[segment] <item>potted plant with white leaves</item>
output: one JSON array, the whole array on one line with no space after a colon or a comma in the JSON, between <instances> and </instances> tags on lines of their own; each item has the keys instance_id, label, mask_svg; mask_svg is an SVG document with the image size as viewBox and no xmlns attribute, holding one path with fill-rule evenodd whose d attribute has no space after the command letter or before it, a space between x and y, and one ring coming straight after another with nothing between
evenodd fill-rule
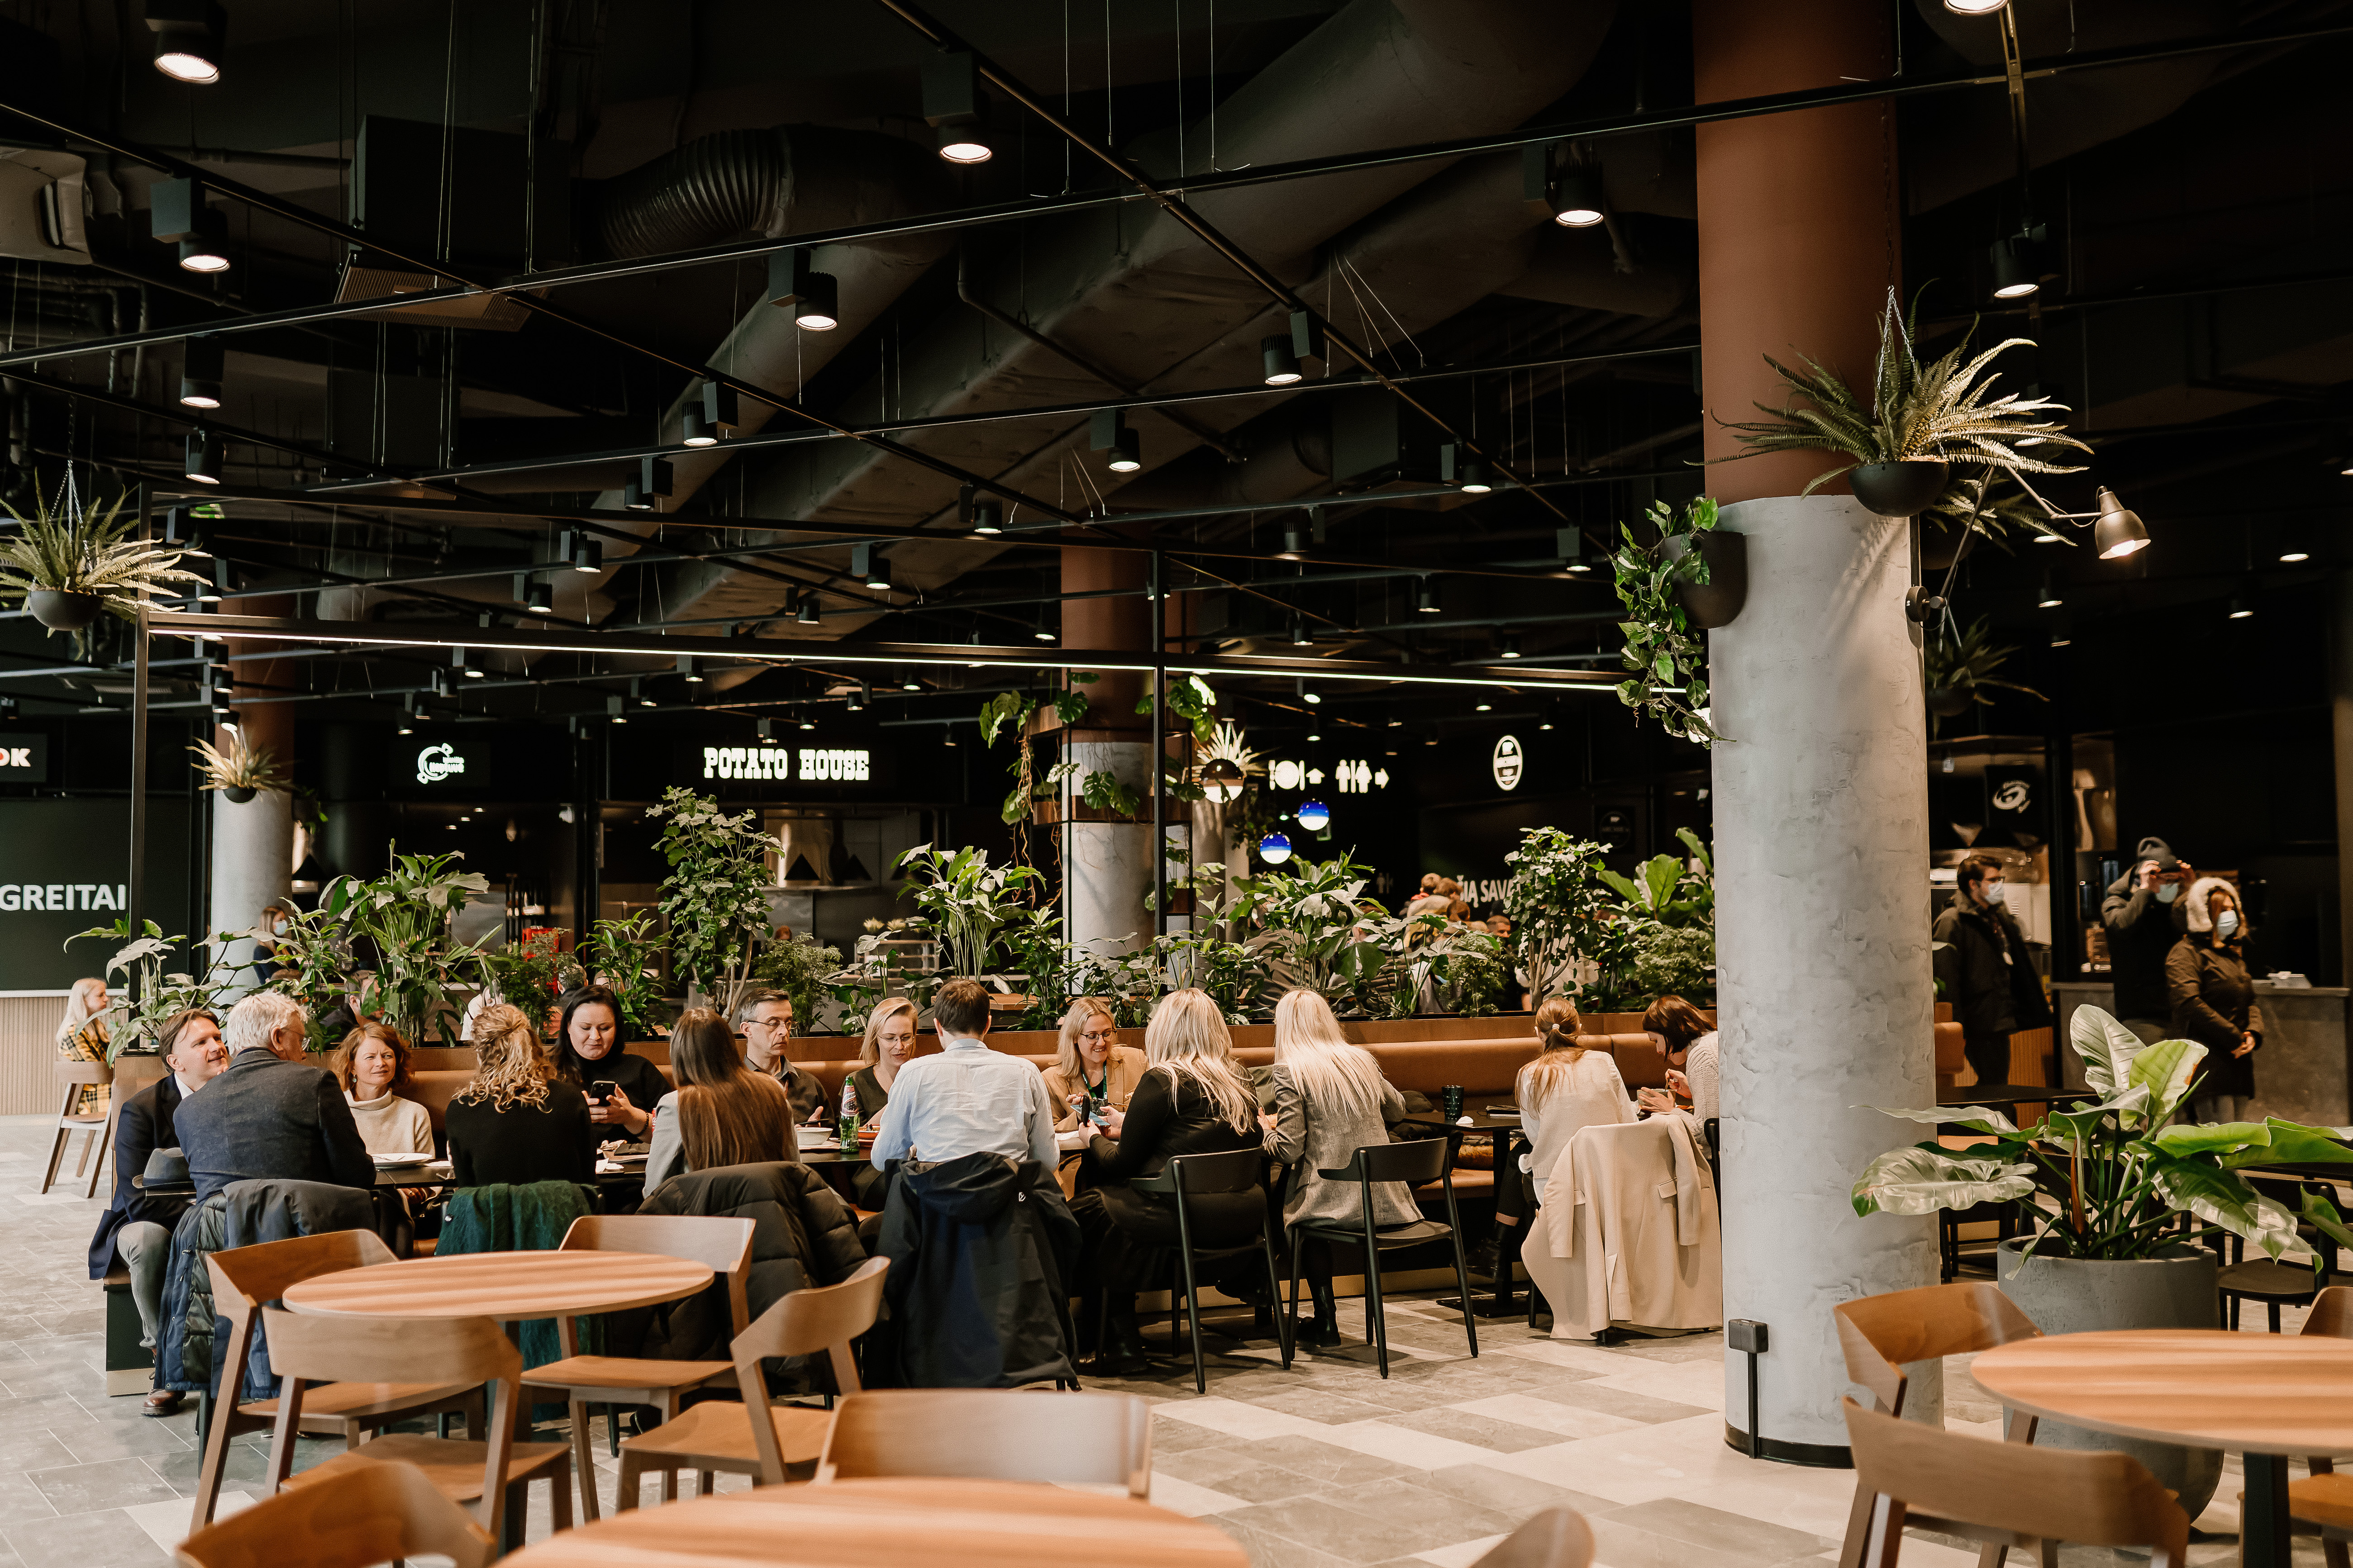
<instances>
[{"instance_id":1,"label":"potted plant with white leaves","mask_svg":"<svg viewBox=\"0 0 2353 1568\"><path fill-rule=\"evenodd\" d=\"M1801 403L1756 405L1769 419L1725 425L1745 438L1741 451L1714 462L1778 451L1816 450L1848 458L1809 480L1803 495L1845 475L1858 501L1883 517L1912 517L1928 510L1946 493L1954 464L1982 465L2011 473L2073 473L2082 469L2022 452L2021 446L2090 449L2045 416L2067 411L2063 404L2014 393L1993 397L1992 363L2010 347L2032 346L2030 339L2009 338L1963 362L1968 339L1926 366L1915 354L1915 321L1905 320L1892 289L1880 319L1880 341L1868 399L1856 394L1835 371L1801 353L1802 370L1793 370L1767 355L1766 361Z\"/></svg>"},{"instance_id":2,"label":"potted plant with white leaves","mask_svg":"<svg viewBox=\"0 0 2353 1568\"><path fill-rule=\"evenodd\" d=\"M2294 1210L2255 1187L2243 1172L2286 1163L2353 1163L2353 1152L2334 1130L2271 1118L2258 1122L2175 1124L2170 1120L2189 1095L2207 1049L2184 1038L2147 1045L2103 1010L2076 1008L2070 1034L2093 1099L2055 1109L2021 1130L1997 1110L1945 1106L1883 1112L1930 1126L1962 1127L1984 1141L1954 1149L1933 1139L1877 1156L1852 1186L1856 1214L1920 1215L1989 1203L2017 1203L2027 1212L2031 1234L1999 1245L1998 1273L2002 1289L2047 1333L2120 1329L2216 1327L2216 1255L2199 1241L2220 1233L2240 1237L2272 1258L2317 1258L2303 1228L2353 1247L2353 1234L2329 1201L2301 1186ZM2142 1457L2193 1515L2213 1491L2220 1455L2091 1434L2045 1423L2036 1440L2048 1446L2125 1448Z\"/></svg>"},{"instance_id":3,"label":"potted plant with white leaves","mask_svg":"<svg viewBox=\"0 0 2353 1568\"><path fill-rule=\"evenodd\" d=\"M62 498L56 507L38 500L30 517L0 501L16 526L13 536L0 541L0 592L16 594L35 618L51 630L73 633L78 651L85 651L89 629L102 614L132 620L144 598L176 596L173 584L201 584L203 577L180 568L181 552L157 546L132 535L132 521L121 516L126 499L121 496L102 510Z\"/></svg>"}]
</instances>

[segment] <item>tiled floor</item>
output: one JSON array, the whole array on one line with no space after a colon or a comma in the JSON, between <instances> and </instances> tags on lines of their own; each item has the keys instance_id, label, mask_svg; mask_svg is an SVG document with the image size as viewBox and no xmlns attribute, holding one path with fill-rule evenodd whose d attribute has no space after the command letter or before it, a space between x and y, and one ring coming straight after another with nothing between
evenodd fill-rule
<instances>
[{"instance_id":1,"label":"tiled floor","mask_svg":"<svg viewBox=\"0 0 2353 1568\"><path fill-rule=\"evenodd\" d=\"M1564 1504L1588 1515L1609 1568L1763 1568L1778 1563L1834 1563L1852 1495L1852 1474L1749 1461L1723 1444L1721 1340L1714 1333L1604 1348L1535 1336L1515 1320L1482 1323L1480 1358L1467 1357L1460 1319L1419 1297L1390 1300L1391 1377L1381 1380L1361 1342L1281 1371L1271 1342L1248 1343L1212 1362L1208 1394L1194 1394L1188 1365L1125 1386L1155 1401L1155 1502L1215 1521L1246 1545L1256 1568L1350 1568L1358 1564L1466 1565L1532 1512ZM41 1118L0 1118L0 1284L16 1306L0 1331L0 1568L95 1568L164 1563L185 1530L196 1464L193 1415L144 1419L136 1398L102 1395L101 1292L86 1276L86 1244L100 1206L64 1189L36 1194L48 1134ZM2235 1461L2192 1540L2192 1564L2235 1562ZM1947 1424L1989 1433L1999 1413L1959 1367L1948 1368ZM1913 1568L1967 1568L1975 1551L1915 1535L1903 1552ZM231 1488L260 1479L266 1434L241 1440L229 1469ZM2096 1568L2125 1555L2068 1547L2065 1568ZM530 1536L547 1533L544 1488L534 1488ZM599 1445L601 1490L609 1510L617 1476ZM1360 1340L1361 1306L1342 1301L1343 1331ZM2298 1543L2298 1567L2322 1562L2316 1540Z\"/></svg>"}]
</instances>

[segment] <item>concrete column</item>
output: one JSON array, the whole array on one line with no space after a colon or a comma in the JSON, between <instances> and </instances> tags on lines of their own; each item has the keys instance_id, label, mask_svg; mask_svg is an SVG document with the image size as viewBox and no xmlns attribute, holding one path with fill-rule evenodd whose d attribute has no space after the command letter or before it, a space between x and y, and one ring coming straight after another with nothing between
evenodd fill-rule
<instances>
[{"instance_id":1,"label":"concrete column","mask_svg":"<svg viewBox=\"0 0 2353 1568\"><path fill-rule=\"evenodd\" d=\"M1854 1107L1933 1102L1932 985L1921 891L1926 868L1926 724L1913 629L1902 608L1909 581L1908 531L1836 492L1793 499L1834 458L1802 452L1742 460L1709 470L1729 529L1749 535L1750 596L1738 620L1711 635L1716 844L1719 996L1723 1028L1725 1311L1768 1327L1758 1414L1747 1410L1746 1356L1726 1351L1726 1431L1761 1428L1766 1457L1817 1465L1848 1462L1840 1401L1847 1384L1830 1312L1841 1300L1935 1282L1934 1222L1853 1215L1847 1193L1871 1155L1916 1138L1917 1129ZM1739 443L1717 424L1756 417L1753 405L1784 401L1764 355L1809 354L1867 389L1885 289L1898 279L1900 242L1893 106L1868 103L1700 127L1695 136L1707 456L1728 458ZM1888 12L1874 0L1796 0L1776 6L1694 0L1694 92L1701 102L1886 77L1893 66ZM1937 1420L1942 1387L1930 1369L1917 1369L1906 1414Z\"/></svg>"},{"instance_id":2,"label":"concrete column","mask_svg":"<svg viewBox=\"0 0 2353 1568\"><path fill-rule=\"evenodd\" d=\"M2329 649L2337 836L2339 969L2335 976L2315 976L2316 983L2344 986L2353 975L2353 572L2339 572L2335 575Z\"/></svg>"},{"instance_id":3,"label":"concrete column","mask_svg":"<svg viewBox=\"0 0 2353 1568\"><path fill-rule=\"evenodd\" d=\"M1074 821L1080 786L1088 773L1106 771L1140 794L1151 785L1149 720L1134 711L1151 679L1132 671L1102 671L1094 683L1079 688L1090 698L1090 712L1064 733L1063 757L1080 769L1062 787L1065 933L1071 942L1104 955L1148 944L1154 920L1146 901L1155 883L1150 824ZM1139 594L1118 598L1067 599L1062 606L1062 645L1072 649L1149 651L1154 629L1149 601ZM1141 553L1073 550L1062 559L1061 582L1066 595L1146 586L1147 558Z\"/></svg>"},{"instance_id":4,"label":"concrete column","mask_svg":"<svg viewBox=\"0 0 2353 1568\"><path fill-rule=\"evenodd\" d=\"M245 931L255 926L268 902L291 902L293 834L290 794L269 790L241 805L212 791L213 829L209 931ZM268 745L284 771L291 771L294 749L294 709L285 702L235 701L239 731L248 745ZM240 654L267 650L274 645L227 638L240 694L280 684L280 670L290 686L294 671L277 663L239 660ZM292 599L249 600L244 613L265 616L295 614ZM229 945L230 963L250 964L254 943L244 940ZM225 725L215 731L214 745L226 747L232 736Z\"/></svg>"}]
</instances>

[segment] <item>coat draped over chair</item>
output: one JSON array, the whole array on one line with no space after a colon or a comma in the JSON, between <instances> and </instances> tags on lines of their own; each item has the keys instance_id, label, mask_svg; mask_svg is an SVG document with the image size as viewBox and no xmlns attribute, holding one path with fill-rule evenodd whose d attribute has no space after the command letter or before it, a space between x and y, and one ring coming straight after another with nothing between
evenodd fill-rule
<instances>
[{"instance_id":1,"label":"coat draped over chair","mask_svg":"<svg viewBox=\"0 0 2353 1568\"><path fill-rule=\"evenodd\" d=\"M1721 1236L1715 1194L1706 1156L1683 1117L1655 1117L1643 1121L1582 1128L1543 1180L1542 1203L1522 1259L1553 1307L1556 1338L1591 1338L1614 1322L1649 1328L1697 1329L1719 1327L1723 1318Z\"/></svg>"},{"instance_id":2,"label":"coat draped over chair","mask_svg":"<svg viewBox=\"0 0 2353 1568\"><path fill-rule=\"evenodd\" d=\"M913 1161L894 1163L880 1239L880 1255L891 1260L885 1297L889 1313L868 1356L868 1379L874 1386L1010 1388L1029 1383L1076 1379L1068 1303L1079 1247L1079 1229L1050 1171L993 1152L976 1152L935 1164Z\"/></svg>"}]
</instances>

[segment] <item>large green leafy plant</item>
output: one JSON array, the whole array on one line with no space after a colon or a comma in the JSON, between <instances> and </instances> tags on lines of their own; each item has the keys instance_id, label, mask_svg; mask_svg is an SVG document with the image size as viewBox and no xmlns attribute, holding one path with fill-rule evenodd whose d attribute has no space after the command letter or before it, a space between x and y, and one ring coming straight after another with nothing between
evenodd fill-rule
<instances>
[{"instance_id":1,"label":"large green leafy plant","mask_svg":"<svg viewBox=\"0 0 2353 1568\"><path fill-rule=\"evenodd\" d=\"M957 975L976 975L988 972L998 930L1023 916L1030 907L1021 889L1044 879L1030 867L992 867L985 850L969 847L949 853L924 843L909 849L896 860L894 869L910 878L906 892L939 934L947 965Z\"/></svg>"},{"instance_id":2,"label":"large green leafy plant","mask_svg":"<svg viewBox=\"0 0 2353 1568\"><path fill-rule=\"evenodd\" d=\"M2078 1259L2146 1259L2218 1229L2245 1238L2274 1258L2313 1251L2297 1235L2300 1222L2350 1247L2353 1236L2332 1205L2306 1189L2297 1213L2256 1190L2241 1172L2284 1163L2353 1163L2353 1151L2332 1130L2271 1118L2260 1122L2168 1124L2190 1092L2207 1049L2186 1039L2147 1044L2097 1007L2076 1009L2070 1036L2094 1100L2079 1100L2021 1130L1998 1110L1948 1107L1890 1110L1886 1114L1929 1124L1966 1124L1991 1141L1957 1150L1930 1142L1891 1151L1872 1161L1852 1191L1855 1212L1915 1215L1991 1202L2021 1202L2036 1212L2037 1227L2024 1250Z\"/></svg>"},{"instance_id":3,"label":"large green leafy plant","mask_svg":"<svg viewBox=\"0 0 2353 1568\"><path fill-rule=\"evenodd\" d=\"M1524 828L1521 846L1504 857L1513 872L1505 909L1513 929L1514 950L1528 977L1531 1006L1572 989L1578 962L1591 962L1609 971L1621 955L1626 932L1615 921L1608 884L1602 879L1604 844L1574 838L1555 826Z\"/></svg>"},{"instance_id":4,"label":"large green leafy plant","mask_svg":"<svg viewBox=\"0 0 2353 1568\"><path fill-rule=\"evenodd\" d=\"M1366 911L1360 903L1370 873L1345 852L1335 859L1319 864L1294 860L1287 870L1273 870L1233 880L1234 900L1225 911L1227 919L1256 924L1261 929L1243 944L1261 955L1278 984L1317 990L1331 998L1344 994L1372 976L1388 958L1385 949L1366 936L1371 922L1384 918L1386 911Z\"/></svg>"},{"instance_id":5,"label":"large green leafy plant","mask_svg":"<svg viewBox=\"0 0 2353 1568\"><path fill-rule=\"evenodd\" d=\"M107 1012L110 1061L129 1050L152 1052L160 1049L160 1025L182 1010L199 1007L216 1010L221 997L235 983L238 967L227 963L230 943L239 939L237 933L217 933L208 950L208 961L202 975L165 971L164 964L188 940L184 936L165 936L154 921L143 921L142 935L132 937L127 915L111 925L89 929L66 939L65 947L88 939L108 939L122 944L106 961L105 975L136 981L114 992Z\"/></svg>"},{"instance_id":6,"label":"large green leafy plant","mask_svg":"<svg viewBox=\"0 0 2353 1568\"><path fill-rule=\"evenodd\" d=\"M662 944L652 912L641 910L620 919L599 919L576 952L587 977L607 986L616 996L628 1038L649 1039L670 1018L659 966Z\"/></svg>"},{"instance_id":7,"label":"large green leafy plant","mask_svg":"<svg viewBox=\"0 0 2353 1568\"><path fill-rule=\"evenodd\" d=\"M463 855L395 855L385 874L372 880L339 876L322 891L318 912L330 922L338 921L354 944L363 940L374 946L378 959L373 997L385 1017L409 1040L424 1044L429 1034L446 1045L456 1045L459 1010L450 993L461 986L460 975L477 973L480 949L455 942L453 922L468 903L491 892L486 876L457 870Z\"/></svg>"},{"instance_id":8,"label":"large green leafy plant","mask_svg":"<svg viewBox=\"0 0 2353 1568\"><path fill-rule=\"evenodd\" d=\"M730 1016L751 980L757 952L770 933L768 855L780 849L776 840L757 831L757 813L726 814L715 801L674 785L648 814L667 820L658 845L671 869L662 883L661 912L668 923L673 963L723 1014Z\"/></svg>"},{"instance_id":9,"label":"large green leafy plant","mask_svg":"<svg viewBox=\"0 0 2353 1568\"><path fill-rule=\"evenodd\" d=\"M807 935L796 933L789 941L772 942L761 953L754 967L756 979L790 999L794 1011L795 1027L805 1033L818 1023L819 1002L828 982L843 969L839 948L819 942Z\"/></svg>"},{"instance_id":10,"label":"large green leafy plant","mask_svg":"<svg viewBox=\"0 0 2353 1568\"><path fill-rule=\"evenodd\" d=\"M1717 503L1704 495L1686 504L1679 523L1672 505L1655 500L1647 516L1660 536L1656 544L1642 545L1630 528L1621 524L1622 547L1610 556L1616 591L1628 617L1620 626L1626 639L1621 654L1622 666L1633 674L1617 689L1623 703L1656 718L1668 732L1710 748L1717 737L1704 711L1709 704L1704 634L1693 627L1674 588L1681 583L1705 584L1711 580L1697 536L1717 525Z\"/></svg>"},{"instance_id":11,"label":"large green leafy plant","mask_svg":"<svg viewBox=\"0 0 2353 1568\"><path fill-rule=\"evenodd\" d=\"M1016 742L1015 754L1007 766L1016 782L1000 806L1000 818L1009 826L1031 822L1039 801L1052 798L1060 781L1077 771L1076 765L1066 762L1050 766L1042 777L1038 775L1034 737L1029 732L1029 721L1041 705L1038 700L1020 692L1001 692L984 704L976 720L986 746L994 748L1000 735L1009 729ZM1088 698L1081 691L1067 689L1055 693L1050 700L1063 725L1073 724L1088 711ZM1073 673L1072 681L1092 682L1094 676Z\"/></svg>"}]
</instances>

